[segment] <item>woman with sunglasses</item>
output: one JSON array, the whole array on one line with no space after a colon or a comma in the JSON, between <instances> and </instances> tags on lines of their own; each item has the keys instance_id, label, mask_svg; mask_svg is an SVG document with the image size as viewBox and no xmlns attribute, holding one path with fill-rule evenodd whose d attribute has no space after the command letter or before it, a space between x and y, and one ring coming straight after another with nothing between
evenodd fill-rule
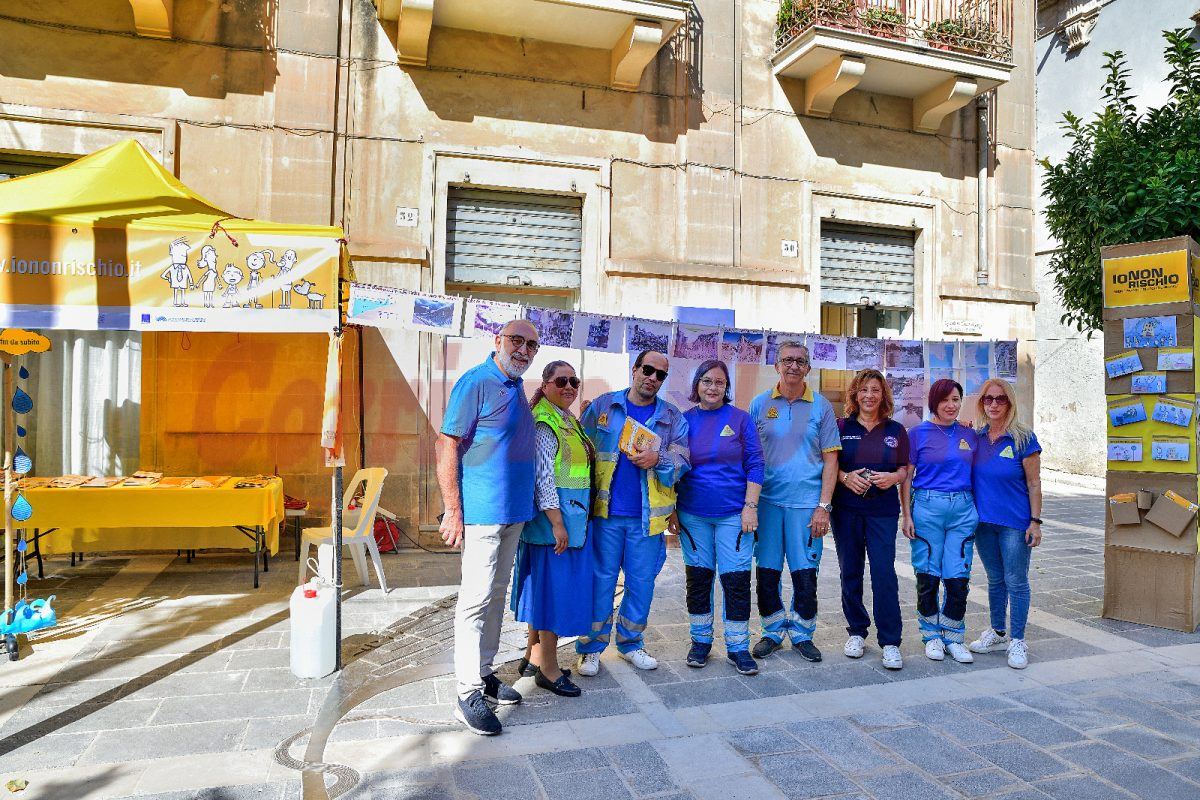
<instances>
[{"instance_id":1,"label":"woman with sunglasses","mask_svg":"<svg viewBox=\"0 0 1200 800\"><path fill-rule=\"evenodd\" d=\"M973 482L979 518L975 544L988 576L991 627L970 645L970 651L983 654L1006 648L1009 667L1022 670L1029 663L1024 636L1031 596L1028 573L1032 549L1041 543L1040 444L1032 430L1018 420L1014 392L1007 382L993 378L984 382L978 402L975 425L979 436L979 447L974 459Z\"/></svg>"},{"instance_id":2,"label":"woman with sunglasses","mask_svg":"<svg viewBox=\"0 0 1200 800\"><path fill-rule=\"evenodd\" d=\"M929 391L928 406L932 417L909 430L910 446L912 513L902 521L902 532L910 541L912 563L917 583L917 615L926 655L930 660L943 661L947 650L958 663L971 663L974 659L964 643L965 615L972 561L975 530L978 520L972 487L972 464L978 441L975 430L957 421L963 395L962 386L950 378L936 380ZM944 600L938 597L944 587Z\"/></svg>"},{"instance_id":3,"label":"woman with sunglasses","mask_svg":"<svg viewBox=\"0 0 1200 800\"><path fill-rule=\"evenodd\" d=\"M901 516L908 517L909 496L906 482L909 458L909 437L902 424L892 419L894 401L891 389L881 372L868 368L857 372L847 391L844 407L845 419L839 420L840 444L838 481L833 498L832 527L841 576L842 607L847 623L848 638L843 651L848 658L862 658L871 619L863 601L865 565L869 558L874 618L884 668L895 670L903 668L901 651L902 625L895 561L898 522Z\"/></svg>"},{"instance_id":4,"label":"woman with sunglasses","mask_svg":"<svg viewBox=\"0 0 1200 800\"><path fill-rule=\"evenodd\" d=\"M523 528L517 553L511 604L516 620L529 623L529 642L521 672L532 666L535 684L559 696L577 697L582 693L558 663L557 646L559 636L582 636L591 632L593 568L592 549L587 542L590 492L594 449L569 409L578 396L580 382L572 366L561 360L548 363L542 372L542 383L531 399L535 430L535 500L538 514Z\"/></svg>"},{"instance_id":5,"label":"woman with sunglasses","mask_svg":"<svg viewBox=\"0 0 1200 800\"><path fill-rule=\"evenodd\" d=\"M724 599L724 638L728 659L742 675L756 675L759 667L749 652L749 622L751 610L751 568L754 532L757 528L757 507L764 471L764 460L757 429L748 413L732 405L728 368L723 361L709 359L700 364L693 377L689 400L699 404L683 414L688 423L688 443L691 455L691 470L683 475L678 491L677 510L668 523L672 532L680 535L686 571L686 596L692 644L686 659L688 667L703 668L713 644L713 578L719 573Z\"/></svg>"}]
</instances>

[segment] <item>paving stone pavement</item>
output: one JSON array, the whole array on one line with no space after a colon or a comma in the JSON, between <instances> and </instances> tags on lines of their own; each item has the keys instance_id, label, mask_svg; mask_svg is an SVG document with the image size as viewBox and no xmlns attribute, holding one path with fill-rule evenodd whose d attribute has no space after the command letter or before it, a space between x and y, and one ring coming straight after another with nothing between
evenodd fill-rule
<instances>
[{"instance_id":1,"label":"paving stone pavement","mask_svg":"<svg viewBox=\"0 0 1200 800\"><path fill-rule=\"evenodd\" d=\"M873 640L860 661L844 658L836 556L827 552L820 572L817 644L826 658L812 665L787 648L763 660L761 675L742 678L724 661L719 642L705 669L687 668L688 629L679 549L671 549L657 588L646 645L661 660L659 669L643 673L607 652L597 678L580 678L581 699L555 698L504 666L499 674L526 694L523 704L500 710L507 729L502 737L476 738L449 722L454 682L446 674L393 688L355 707L334 729L322 759L354 776L342 797L359 799L646 798L657 800L764 798L1163 798L1200 798L1200 636L1101 619L1103 499L1099 491L1058 486L1047 492L1045 542L1034 555L1029 670L1009 670L1001 653L978 656L974 665L927 661L916 633L914 586L905 546L897 553L905 624L904 670L884 671ZM289 674L286 596L295 575L291 559L277 559L261 591L250 590L242 558L204 553L196 562L143 556L98 558L72 569L60 558L47 563L61 608L102 609L63 637L35 643L35 653L0 671L0 779L27 777L26 798L310 798L297 773L274 758L282 742L291 758L302 758L309 730L336 680L300 681ZM452 556L410 552L385 559L393 591L357 590L345 603L347 654L378 673L406 645L379 635L402 618L456 591L458 561ZM977 563L967 620L970 635L987 625L986 577ZM510 653L523 645L522 631L510 621L501 650ZM446 644L428 648L428 659L444 658ZM343 791L330 775L326 798ZM559 654L564 666L573 660L569 645Z\"/></svg>"}]
</instances>

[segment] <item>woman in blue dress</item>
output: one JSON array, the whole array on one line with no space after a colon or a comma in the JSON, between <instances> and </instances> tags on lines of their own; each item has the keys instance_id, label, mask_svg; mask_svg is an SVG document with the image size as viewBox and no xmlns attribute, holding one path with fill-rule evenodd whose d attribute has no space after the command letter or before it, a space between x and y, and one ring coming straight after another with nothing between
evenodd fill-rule
<instances>
[{"instance_id":1,"label":"woman in blue dress","mask_svg":"<svg viewBox=\"0 0 1200 800\"><path fill-rule=\"evenodd\" d=\"M1028 573L1032 549L1041 543L1040 443L1032 430L1018 420L1015 393L1004 380L990 379L983 384L978 403L975 426L980 440L973 471L976 504L980 520L976 534L976 545L988 576L991 627L969 646L975 654L1006 650L1008 665L1015 669L1024 669L1029 661L1024 637L1031 595Z\"/></svg>"},{"instance_id":2,"label":"woman in blue dress","mask_svg":"<svg viewBox=\"0 0 1200 800\"><path fill-rule=\"evenodd\" d=\"M580 383L572 366L564 361L551 361L542 372L543 381L531 401L535 425L535 490L536 516L524 526L517 553L511 605L517 620L530 625L530 640L525 662L534 669L535 684L559 696L576 697L582 693L558 663L557 650L559 636L579 636L591 633L593 568L591 543L587 541L591 483L594 449L569 409L578 396Z\"/></svg>"},{"instance_id":3,"label":"woman in blue dress","mask_svg":"<svg viewBox=\"0 0 1200 800\"><path fill-rule=\"evenodd\" d=\"M947 651L958 663L971 663L974 659L964 642L966 606L973 555L973 547L978 516L975 505L972 481L972 462L979 443L975 431L957 420L963 397L962 386L949 378L936 381L929 390L928 404L932 416L909 431L910 445L912 514L902 522L902 533L910 539L911 559L917 582L917 615L927 658L943 661ZM944 588L944 598L938 598Z\"/></svg>"}]
</instances>

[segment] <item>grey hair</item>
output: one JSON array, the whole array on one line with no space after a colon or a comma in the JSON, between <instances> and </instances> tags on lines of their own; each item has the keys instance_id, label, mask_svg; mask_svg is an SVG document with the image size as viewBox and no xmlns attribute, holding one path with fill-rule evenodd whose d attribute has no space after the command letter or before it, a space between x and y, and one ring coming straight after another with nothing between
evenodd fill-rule
<instances>
[{"instance_id":1,"label":"grey hair","mask_svg":"<svg viewBox=\"0 0 1200 800\"><path fill-rule=\"evenodd\" d=\"M807 357L809 354L809 350L805 344L797 340L787 340L777 344L777 352L781 352L785 349L802 349Z\"/></svg>"}]
</instances>

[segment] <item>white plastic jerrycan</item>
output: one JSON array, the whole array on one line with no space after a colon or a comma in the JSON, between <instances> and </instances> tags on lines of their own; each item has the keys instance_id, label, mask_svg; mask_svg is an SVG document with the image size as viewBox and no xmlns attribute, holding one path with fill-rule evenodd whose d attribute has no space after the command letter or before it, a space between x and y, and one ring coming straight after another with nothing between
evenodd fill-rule
<instances>
[{"instance_id":1,"label":"white plastic jerrycan","mask_svg":"<svg viewBox=\"0 0 1200 800\"><path fill-rule=\"evenodd\" d=\"M290 667L294 675L300 678L319 678L329 674L335 669L335 588L315 577L308 583L295 588L290 599L290 622L291 634Z\"/></svg>"}]
</instances>

